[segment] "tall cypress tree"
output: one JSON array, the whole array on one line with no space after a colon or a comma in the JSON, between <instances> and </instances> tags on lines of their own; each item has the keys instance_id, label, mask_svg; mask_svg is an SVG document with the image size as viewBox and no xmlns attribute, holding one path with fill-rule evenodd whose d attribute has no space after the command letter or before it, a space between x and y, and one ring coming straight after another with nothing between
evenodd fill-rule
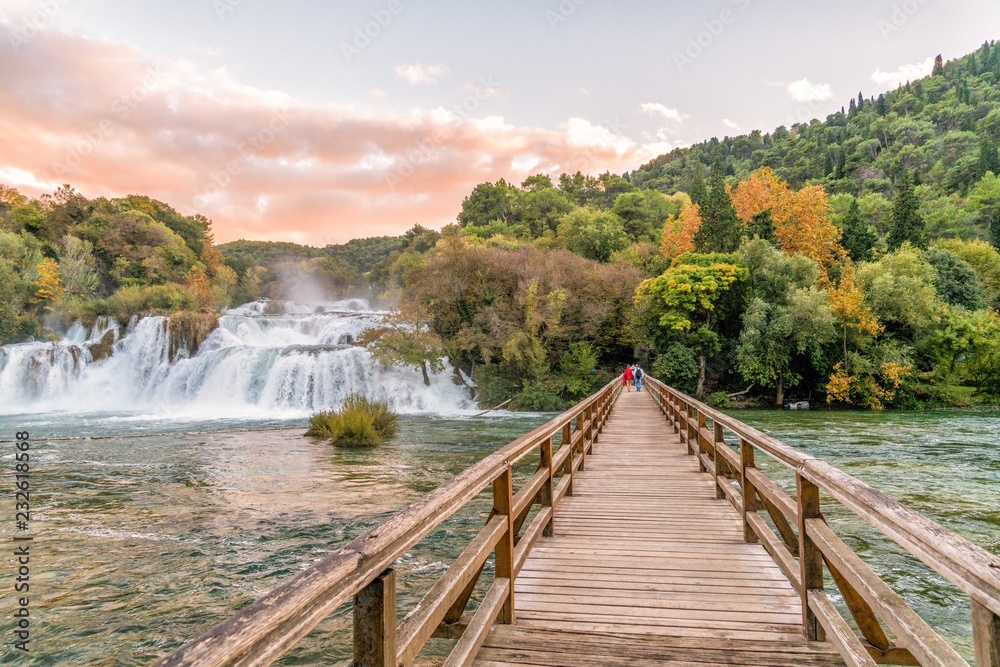
<instances>
[{"instance_id":1,"label":"tall cypress tree","mask_svg":"<svg viewBox=\"0 0 1000 667\"><path fill-rule=\"evenodd\" d=\"M980 154L977 169L980 178L987 172L992 172L996 175L1000 175L1000 155L996 142L987 134L980 139Z\"/></svg>"},{"instance_id":2,"label":"tall cypress tree","mask_svg":"<svg viewBox=\"0 0 1000 667\"><path fill-rule=\"evenodd\" d=\"M869 261L872 255L871 251L877 241L877 236L874 231L870 229L868 223L864 218L857 199L852 199L843 223L842 244L854 261Z\"/></svg>"},{"instance_id":3,"label":"tall cypress tree","mask_svg":"<svg viewBox=\"0 0 1000 667\"><path fill-rule=\"evenodd\" d=\"M993 246L999 250L1000 250L1000 210L999 212L994 213L990 222L990 239Z\"/></svg>"},{"instance_id":4,"label":"tall cypress tree","mask_svg":"<svg viewBox=\"0 0 1000 667\"><path fill-rule=\"evenodd\" d=\"M876 108L879 115L883 117L887 115L887 108L886 99L884 94L880 94L877 100L876 104Z\"/></svg>"},{"instance_id":5,"label":"tall cypress tree","mask_svg":"<svg viewBox=\"0 0 1000 667\"><path fill-rule=\"evenodd\" d=\"M700 211L702 223L695 235L694 241L695 247L699 252L719 252L726 253L735 251L739 246L741 239L741 231L738 219L729 194L726 190L721 161L715 160L710 177L708 192Z\"/></svg>"},{"instance_id":6,"label":"tall cypress tree","mask_svg":"<svg viewBox=\"0 0 1000 667\"><path fill-rule=\"evenodd\" d=\"M906 241L917 247L926 248L925 224L919 213L919 201L915 193L911 176L908 170L904 169L897 182L893 206L891 224L886 240L890 249L897 249Z\"/></svg>"},{"instance_id":7,"label":"tall cypress tree","mask_svg":"<svg viewBox=\"0 0 1000 667\"><path fill-rule=\"evenodd\" d=\"M941 75L944 73L943 58L940 54L935 57L934 64L932 71L932 76Z\"/></svg>"},{"instance_id":8,"label":"tall cypress tree","mask_svg":"<svg viewBox=\"0 0 1000 667\"><path fill-rule=\"evenodd\" d=\"M700 158L696 161L694 173L689 191L689 195L693 203L700 207L704 206L707 196L707 191L703 174L703 168Z\"/></svg>"}]
</instances>

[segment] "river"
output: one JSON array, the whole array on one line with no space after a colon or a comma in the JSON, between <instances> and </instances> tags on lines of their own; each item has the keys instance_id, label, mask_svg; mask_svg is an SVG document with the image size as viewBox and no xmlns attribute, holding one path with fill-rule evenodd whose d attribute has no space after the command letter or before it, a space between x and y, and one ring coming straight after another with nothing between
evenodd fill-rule
<instances>
[{"instance_id":1,"label":"river","mask_svg":"<svg viewBox=\"0 0 1000 667\"><path fill-rule=\"evenodd\" d=\"M466 397L444 373L425 386L418 372L379 368L341 336L357 331L356 320L373 317L363 306L346 313L341 305L327 313L231 313L201 353L190 359L165 359L157 330L134 323L118 341L114 356L102 362L87 360L86 341L102 333L75 331L59 344L5 347L0 379L0 462L6 475L13 472L14 432L30 431L32 446L31 656L23 665L149 665L489 453L551 417L502 413L476 418ZM1000 553L1000 411L901 413L736 411L733 415L811 453L817 454L993 552ZM825 508L835 529L927 620L967 656L970 652L968 600L838 507ZM395 407L403 412L398 437L374 450L339 450L301 436L309 411L336 403L345 383L378 396L393 391ZM413 604L481 526L490 503L484 496L429 536L400 562L400 613ZM349 608L342 608L280 662L287 665L335 664L349 656ZM6 497L0 537L8 546L14 534L12 496ZM9 643L13 629L9 592L4 591L0 635ZM13 558L0 557L0 580L12 587ZM791 477L771 466L786 485ZM433 639L428 653L444 650Z\"/></svg>"}]
</instances>

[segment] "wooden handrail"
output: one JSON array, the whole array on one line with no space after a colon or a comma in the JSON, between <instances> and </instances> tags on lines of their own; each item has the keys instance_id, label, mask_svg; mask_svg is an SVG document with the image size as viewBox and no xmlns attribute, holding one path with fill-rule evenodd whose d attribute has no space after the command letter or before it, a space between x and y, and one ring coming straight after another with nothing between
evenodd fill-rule
<instances>
[{"instance_id":1,"label":"wooden handrail","mask_svg":"<svg viewBox=\"0 0 1000 667\"><path fill-rule=\"evenodd\" d=\"M272 664L342 604L354 597L355 664L365 667L384 667L411 662L454 605L460 605L456 618L461 615L490 551L496 551L496 579L468 626L454 633L462 637L447 664L461 664L479 645L498 617L510 623L516 613L513 598L514 577L541 532L551 531L553 510L563 495L572 493L572 474L592 452L603 425L622 389L618 378L588 398L543 425L489 455L378 526L318 562L158 663L160 667L262 666ZM391 568L397 559L489 486L493 485L494 507L484 529L399 626L395 626L395 580ZM511 468L538 448L542 464L520 493L511 489ZM518 535L521 522L536 502L544 507L522 536ZM553 451L552 437L562 436L558 449ZM573 449L581 454L574 463Z\"/></svg>"},{"instance_id":2,"label":"wooden handrail","mask_svg":"<svg viewBox=\"0 0 1000 667\"><path fill-rule=\"evenodd\" d=\"M745 542L761 541L803 600L803 632L809 639L830 638L848 665L873 664L966 665L965 661L831 531L819 509L819 490L830 496L941 575L970 597L973 615L973 639L978 667L1000 667L1000 558L817 457L810 456L650 377L645 384L690 453L698 456L700 468L714 473L721 497L728 497L743 517ZM755 466L753 454L756 449L795 471L797 486L796 499L787 495ZM864 638L855 637L822 590L824 564L841 592ZM740 451L734 451L723 437L723 429L737 435ZM758 515L759 508L768 510L778 534ZM888 624L898 644L889 642L878 620ZM719 473L723 465L734 472L732 481ZM859 657L859 647L863 647L869 655Z\"/></svg>"}]
</instances>

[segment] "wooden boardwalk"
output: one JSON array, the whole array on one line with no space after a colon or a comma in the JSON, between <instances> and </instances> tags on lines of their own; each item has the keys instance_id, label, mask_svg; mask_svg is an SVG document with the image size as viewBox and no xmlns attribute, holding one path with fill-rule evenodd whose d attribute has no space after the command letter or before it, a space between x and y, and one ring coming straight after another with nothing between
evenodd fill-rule
<instances>
[{"instance_id":1,"label":"wooden boardwalk","mask_svg":"<svg viewBox=\"0 0 1000 667\"><path fill-rule=\"evenodd\" d=\"M827 503L839 503L969 596L976 667L1000 667L1000 558L818 458L799 451L649 377L647 392L620 394L617 381L479 461L394 516L351 541L160 661L158 667L267 667L353 597L353 667L407 667L426 663L421 653L431 637L453 641L442 667L584 667L827 666L876 667L883 664L969 667L969 663L834 532L822 516ZM401 621L397 608L396 562L462 508L491 489L494 503L483 527ZM756 456L784 465L796 478L794 497L767 477ZM476 605L469 601L484 574L488 588ZM535 468L515 485L516 466ZM495 567L483 571L491 555Z\"/></svg>"},{"instance_id":2,"label":"wooden boardwalk","mask_svg":"<svg viewBox=\"0 0 1000 667\"><path fill-rule=\"evenodd\" d=\"M803 639L801 599L761 544L744 544L741 517L727 500L717 500L712 476L699 472L697 459L690 455L647 392L622 394L583 470L574 476L573 493L560 503L554 517L555 537L540 537L515 581L516 623L494 626L473 664L483 667L506 665L601 667L660 665L844 665L833 645Z\"/></svg>"}]
</instances>

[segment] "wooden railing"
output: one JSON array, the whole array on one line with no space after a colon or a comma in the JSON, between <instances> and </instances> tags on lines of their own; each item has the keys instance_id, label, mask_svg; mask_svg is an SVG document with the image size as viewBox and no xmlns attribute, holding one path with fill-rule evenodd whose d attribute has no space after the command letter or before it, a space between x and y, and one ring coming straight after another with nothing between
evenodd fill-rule
<instances>
[{"instance_id":1,"label":"wooden railing","mask_svg":"<svg viewBox=\"0 0 1000 667\"><path fill-rule=\"evenodd\" d=\"M715 477L717 498L727 498L742 515L745 542L761 542L802 598L803 632L808 639L832 641L848 666L885 664L958 666L969 664L833 532L822 516L821 492L836 500L971 597L975 659L977 667L1000 667L1000 559L824 461L799 451L649 377L646 385L691 454L698 457L700 468ZM754 464L759 451L794 471L796 482L795 499L787 494ZM824 591L825 571L836 585L862 636L855 633ZM760 510L766 510L774 529L761 517Z\"/></svg>"},{"instance_id":2,"label":"wooden railing","mask_svg":"<svg viewBox=\"0 0 1000 667\"><path fill-rule=\"evenodd\" d=\"M495 622L512 623L515 615L514 581L538 537L553 533L553 510L564 496L572 495L574 472L583 470L622 386L617 379L578 405L485 458L381 524L320 561L162 661L158 666L260 666L272 664L335 610L353 597L354 666L371 667L409 665L432 636L459 638L444 664L449 667L469 664ZM492 485L493 506L486 524L401 623L397 625L394 562L448 518ZM472 617L464 613L490 553L494 554L495 578ZM511 468L538 450L540 458L536 471L515 493ZM526 528L525 522L535 504L541 506Z\"/></svg>"}]
</instances>

